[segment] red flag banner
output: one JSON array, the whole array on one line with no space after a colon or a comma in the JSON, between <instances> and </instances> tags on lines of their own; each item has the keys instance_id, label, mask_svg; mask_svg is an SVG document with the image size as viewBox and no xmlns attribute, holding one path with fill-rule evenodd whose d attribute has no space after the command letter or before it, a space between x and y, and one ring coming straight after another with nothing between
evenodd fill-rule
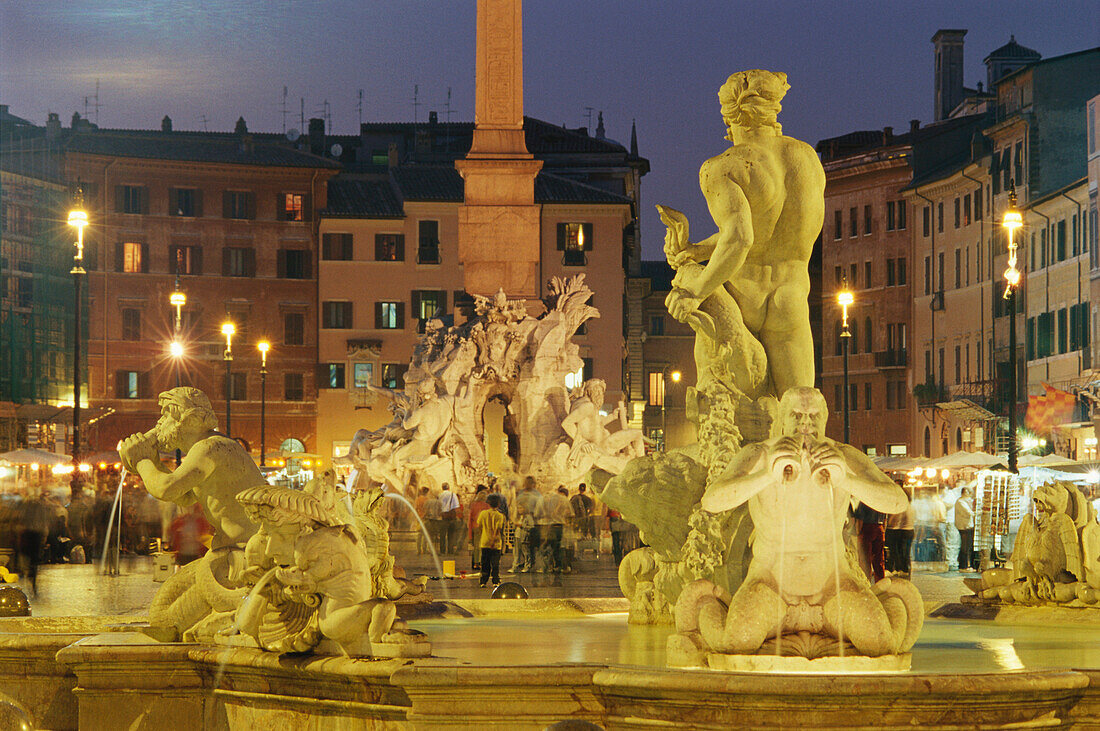
<instances>
[{"instance_id":1,"label":"red flag banner","mask_svg":"<svg viewBox=\"0 0 1100 731\"><path fill-rule=\"evenodd\" d=\"M1049 411L1049 423L1051 428L1071 421L1078 401L1073 394L1053 387L1046 383L1043 383Z\"/></svg>"},{"instance_id":2,"label":"red flag banner","mask_svg":"<svg viewBox=\"0 0 1100 731\"><path fill-rule=\"evenodd\" d=\"M1042 395L1030 395L1028 398L1028 406L1025 421L1025 427L1030 431L1034 433L1048 433L1051 431L1050 408L1050 403L1048 397L1044 394Z\"/></svg>"}]
</instances>

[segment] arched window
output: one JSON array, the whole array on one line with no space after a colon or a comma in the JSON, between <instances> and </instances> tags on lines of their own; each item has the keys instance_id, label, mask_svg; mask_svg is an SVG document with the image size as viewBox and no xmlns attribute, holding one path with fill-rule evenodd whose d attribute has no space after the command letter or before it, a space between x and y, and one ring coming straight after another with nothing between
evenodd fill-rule
<instances>
[{"instance_id":1,"label":"arched window","mask_svg":"<svg viewBox=\"0 0 1100 731\"><path fill-rule=\"evenodd\" d=\"M864 331L865 343L864 352L870 353L873 352L873 330L871 320L869 316L864 319Z\"/></svg>"},{"instance_id":2,"label":"arched window","mask_svg":"<svg viewBox=\"0 0 1100 731\"><path fill-rule=\"evenodd\" d=\"M930 429L926 426L924 431L923 440L923 456L928 457L930 456L930 450L931 440Z\"/></svg>"}]
</instances>

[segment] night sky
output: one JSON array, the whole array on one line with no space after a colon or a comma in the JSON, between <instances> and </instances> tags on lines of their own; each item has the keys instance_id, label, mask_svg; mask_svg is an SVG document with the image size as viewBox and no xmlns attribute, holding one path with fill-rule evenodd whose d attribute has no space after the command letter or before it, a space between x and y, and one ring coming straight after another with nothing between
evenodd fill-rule
<instances>
[{"instance_id":1,"label":"night sky","mask_svg":"<svg viewBox=\"0 0 1100 731\"><path fill-rule=\"evenodd\" d=\"M1100 45L1100 4L1095 0L1026 1L908 0L841 2L801 0L620 2L585 0L529 0L525 4L525 102L527 114L573 128L588 125L587 107L603 111L608 136L628 144L631 120L637 119L640 153L650 159L653 171L643 179L643 239L646 258L659 257L663 231L651 204L665 202L689 214L693 240L714 231L695 180L700 162L725 148L716 95L719 85L734 71L759 67L787 72L791 86L780 119L786 133L810 142L851 131L887 126L906 131L909 119L931 120L933 55L930 39L939 28L966 28L965 80L968 87L986 79L982 58L1014 36L1047 58ZM288 89L286 128L299 127L299 100L304 98L306 119L320 114L327 99L334 133L355 133L359 127L358 90L363 90L363 121L405 121L413 118L413 87L419 84L420 120L436 109L444 121L448 86L454 122L473 119L474 7L473 0L141 0L0 0L0 100L15 114L43 124L49 111L59 112L65 126L99 84L99 125L114 128L157 128L166 113L177 128L228 131L241 115L253 131L283 131L283 86Z\"/></svg>"}]
</instances>

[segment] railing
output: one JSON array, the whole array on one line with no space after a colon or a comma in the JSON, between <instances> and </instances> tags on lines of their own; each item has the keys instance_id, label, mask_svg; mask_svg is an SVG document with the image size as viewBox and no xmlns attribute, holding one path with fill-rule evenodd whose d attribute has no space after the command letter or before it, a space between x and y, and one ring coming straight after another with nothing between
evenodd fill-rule
<instances>
[{"instance_id":1,"label":"railing","mask_svg":"<svg viewBox=\"0 0 1100 731\"><path fill-rule=\"evenodd\" d=\"M876 368L882 369L907 367L908 363L908 354L906 350L887 350L874 353L874 363Z\"/></svg>"},{"instance_id":2,"label":"railing","mask_svg":"<svg viewBox=\"0 0 1100 731\"><path fill-rule=\"evenodd\" d=\"M943 401L947 401L947 393L943 384L928 383L919 384L913 388L913 396L919 407L927 407Z\"/></svg>"}]
</instances>

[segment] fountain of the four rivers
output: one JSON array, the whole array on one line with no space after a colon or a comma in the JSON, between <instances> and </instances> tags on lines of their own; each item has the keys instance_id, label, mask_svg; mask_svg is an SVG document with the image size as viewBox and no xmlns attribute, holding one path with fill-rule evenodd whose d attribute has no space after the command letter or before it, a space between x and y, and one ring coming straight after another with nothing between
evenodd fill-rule
<instances>
[{"instance_id":1,"label":"fountain of the four rivers","mask_svg":"<svg viewBox=\"0 0 1100 731\"><path fill-rule=\"evenodd\" d=\"M572 394L561 376L576 369L572 333L595 312L583 279L552 282L543 313L532 307L530 274L514 262L493 261L493 218L467 210L464 263L485 292L493 271L504 272L497 297L478 297L478 316L459 328L431 327L416 351L391 429L358 433L350 458L362 476L354 501L339 500L331 473L323 473L302 491L266 485L246 452L219 433L206 395L186 387L161 394L162 420L119 445L123 461L158 499L201 504L217 530L211 552L176 573L157 593L146 622L124 623L113 617L0 619L0 691L28 711L37 727L52 729L177 729L544 728L565 720L609 729L700 728L1048 728L1100 726L1100 670L1078 667L1077 647L1100 639L1090 623L1071 627L1064 642L1029 645L1022 627L985 620L928 619L918 589L899 578L869 584L842 535L849 508L860 502L888 514L904 508L907 496L858 450L823 436L827 409L814 381L807 261L822 223L824 173L811 147L783 135L777 117L788 86L785 74L756 70L732 74L718 93L731 147L702 166L700 181L718 232L693 244L684 215L659 206L667 231L664 252L676 273L667 309L694 329L698 380L687 396L699 442L686 448L641 457L635 433L605 429L599 383ZM386 523L376 515L380 498L411 470L427 481L476 482L484 461L480 437L471 427L490 398L505 396L522 447L521 469L557 483L585 479L641 530L646 546L625 557L619 577L630 611L583 614L584 602L512 599L479 602L475 616L427 596L423 580L406 580L390 555ZM482 34L499 28L519 54L519 2L478 0L479 125L522 130L522 105L499 118L482 110L481 85L500 69L482 61ZM496 163L533 178L538 165L519 148L476 154L462 164L468 187ZM481 193L520 210L511 225L524 229L524 198L481 184ZM1013 598L1001 574L984 578L988 601ZM186 456L177 470L162 467L157 453L178 446ZM1045 622L1044 608L1034 606L1017 621Z\"/></svg>"}]
</instances>

